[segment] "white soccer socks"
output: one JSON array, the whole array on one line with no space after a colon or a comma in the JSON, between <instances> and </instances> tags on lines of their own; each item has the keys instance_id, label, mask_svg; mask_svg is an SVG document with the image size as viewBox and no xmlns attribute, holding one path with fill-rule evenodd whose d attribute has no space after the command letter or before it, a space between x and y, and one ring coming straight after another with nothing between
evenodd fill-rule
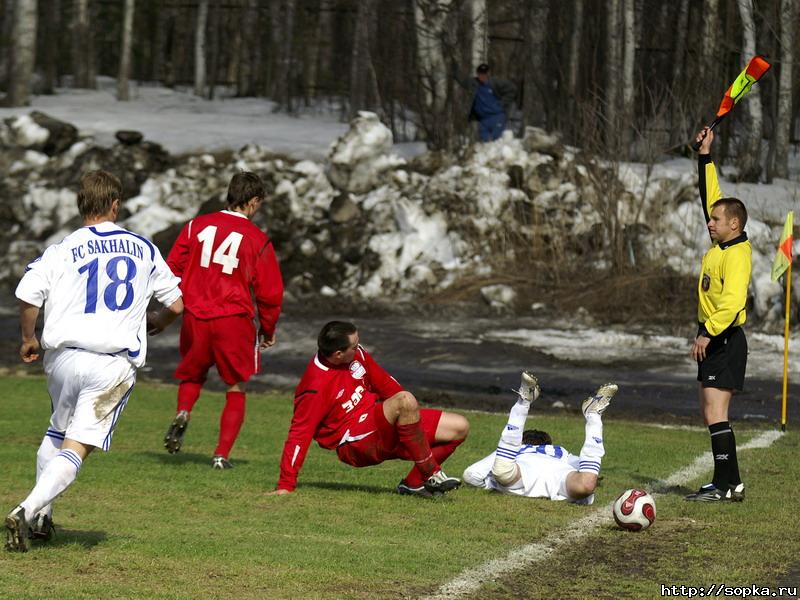
<instances>
[{"instance_id":1,"label":"white soccer socks","mask_svg":"<svg viewBox=\"0 0 800 600\"><path fill-rule=\"evenodd\" d=\"M580 457L579 472L589 472L599 475L601 464L601 460L605 453L603 441L603 426L600 414L596 413L586 413L585 440L580 453Z\"/></svg>"},{"instance_id":2,"label":"white soccer socks","mask_svg":"<svg viewBox=\"0 0 800 600\"><path fill-rule=\"evenodd\" d=\"M48 429L37 452L37 460L36 481L38 482L47 465L59 453L65 434ZM38 511L52 517L52 504L49 504Z\"/></svg>"},{"instance_id":3,"label":"white soccer socks","mask_svg":"<svg viewBox=\"0 0 800 600\"><path fill-rule=\"evenodd\" d=\"M504 428L499 441L492 469L496 481L502 485L510 485L518 477L518 468L516 464L516 458L522 444L523 431L531 403L521 397L512 407L509 414L508 421Z\"/></svg>"},{"instance_id":4,"label":"white soccer socks","mask_svg":"<svg viewBox=\"0 0 800 600\"><path fill-rule=\"evenodd\" d=\"M48 463L38 478L35 487L21 505L25 510L25 519L30 523L35 515L48 505L75 481L83 461L74 450L65 449L58 452Z\"/></svg>"}]
</instances>

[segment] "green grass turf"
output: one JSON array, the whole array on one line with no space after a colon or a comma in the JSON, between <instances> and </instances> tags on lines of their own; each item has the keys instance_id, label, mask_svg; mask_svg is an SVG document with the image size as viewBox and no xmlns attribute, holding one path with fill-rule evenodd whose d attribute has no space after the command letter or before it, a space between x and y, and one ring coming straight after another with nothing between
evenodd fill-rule
<instances>
[{"instance_id":1,"label":"green grass turf","mask_svg":"<svg viewBox=\"0 0 800 600\"><path fill-rule=\"evenodd\" d=\"M56 539L46 544L35 542L28 554L0 553L0 597L19 598L389 598L422 596L463 571L530 542L545 540L573 521L610 503L624 488L644 486L688 464L709 445L702 430L662 429L613 419L613 404L606 415L604 477L593 507L520 498L464 488L434 501L400 496L393 490L408 468L399 460L361 470L338 463L335 454L312 446L301 474L297 494L266 497L277 481L279 459L291 415L289 395L249 395L246 423L231 457L236 468L223 472L210 469L224 395L204 392L195 410L181 453L171 457L162 449L162 437L174 413L175 386L138 384L116 430L111 453L96 452L86 461L75 484L55 503ZM744 452L740 460L748 486L748 500L740 505L709 506L684 503L677 494L660 497L656 525L639 535L602 527L578 547L565 550L563 558L534 565L486 587L480 595L531 597L658 597L657 583L697 584L719 580L734 584L777 581L797 559L796 484L799 478L796 435L786 435L770 449ZM34 482L36 449L47 426L49 403L43 378L7 378L0 379L0 456L4 469L0 499L8 511L26 496ZM505 416L467 412L472 428L470 437L444 467L458 477L466 466L493 450ZM535 417L536 427L550 432L556 442L577 453L584 439L581 414ZM742 430L738 435L740 443L752 436ZM703 481L686 482L691 489Z\"/></svg>"}]
</instances>

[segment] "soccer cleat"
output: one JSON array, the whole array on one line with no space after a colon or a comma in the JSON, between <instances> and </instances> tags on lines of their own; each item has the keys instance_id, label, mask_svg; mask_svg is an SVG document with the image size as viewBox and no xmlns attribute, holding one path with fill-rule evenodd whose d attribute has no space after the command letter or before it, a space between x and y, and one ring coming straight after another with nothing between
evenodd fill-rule
<instances>
[{"instance_id":1,"label":"soccer cleat","mask_svg":"<svg viewBox=\"0 0 800 600\"><path fill-rule=\"evenodd\" d=\"M591 413L602 415L610 403L611 400L618 390L618 385L611 383L606 383L598 388L594 394L586 399L582 404L582 411L585 416Z\"/></svg>"},{"instance_id":2,"label":"soccer cleat","mask_svg":"<svg viewBox=\"0 0 800 600\"><path fill-rule=\"evenodd\" d=\"M538 378L529 371L522 371L520 387L518 390L512 390L524 401L531 403L538 399L540 392L540 388L538 382Z\"/></svg>"},{"instance_id":3,"label":"soccer cleat","mask_svg":"<svg viewBox=\"0 0 800 600\"><path fill-rule=\"evenodd\" d=\"M6 550L10 551L27 552L30 546L30 529L25 517L25 512L23 506L18 506L8 514L5 521L7 533Z\"/></svg>"},{"instance_id":4,"label":"soccer cleat","mask_svg":"<svg viewBox=\"0 0 800 600\"><path fill-rule=\"evenodd\" d=\"M740 502L744 501L745 495L745 487L743 483L739 483L737 486L730 485L726 496L730 501L735 502Z\"/></svg>"},{"instance_id":5,"label":"soccer cleat","mask_svg":"<svg viewBox=\"0 0 800 600\"><path fill-rule=\"evenodd\" d=\"M396 489L397 493L401 495L409 495L427 498L432 498L441 495L441 492L434 493L427 490L424 485L417 487L410 487L405 480L401 480Z\"/></svg>"},{"instance_id":6,"label":"soccer cleat","mask_svg":"<svg viewBox=\"0 0 800 600\"><path fill-rule=\"evenodd\" d=\"M744 501L745 495L745 487L743 483L735 485L730 485L728 490L724 494L715 487L713 483L708 483L701 486L697 492L685 496L685 500L691 501L714 502L725 501L736 502L740 502Z\"/></svg>"},{"instance_id":7,"label":"soccer cleat","mask_svg":"<svg viewBox=\"0 0 800 600\"><path fill-rule=\"evenodd\" d=\"M217 455L212 458L212 468L218 470L223 470L232 469L233 467L232 463L227 459L223 456Z\"/></svg>"},{"instance_id":8,"label":"soccer cleat","mask_svg":"<svg viewBox=\"0 0 800 600\"><path fill-rule=\"evenodd\" d=\"M698 502L722 502L730 500L729 493L723 493L711 484L711 487L707 484L700 488L697 492L688 495L683 498L687 501Z\"/></svg>"},{"instance_id":9,"label":"soccer cleat","mask_svg":"<svg viewBox=\"0 0 800 600\"><path fill-rule=\"evenodd\" d=\"M424 485L425 489L433 494L439 493L443 494L449 491L456 489L461 485L461 481L458 479L453 477L449 477L440 469L430 477L427 480Z\"/></svg>"},{"instance_id":10,"label":"soccer cleat","mask_svg":"<svg viewBox=\"0 0 800 600\"><path fill-rule=\"evenodd\" d=\"M51 517L44 513L37 513L35 516L30 528L30 538L49 542L54 536L55 532L55 528Z\"/></svg>"},{"instance_id":11,"label":"soccer cleat","mask_svg":"<svg viewBox=\"0 0 800 600\"><path fill-rule=\"evenodd\" d=\"M170 454L177 453L181 448L183 437L188 426L189 418L189 412L185 410L181 410L176 415L168 429L164 439L164 446Z\"/></svg>"}]
</instances>

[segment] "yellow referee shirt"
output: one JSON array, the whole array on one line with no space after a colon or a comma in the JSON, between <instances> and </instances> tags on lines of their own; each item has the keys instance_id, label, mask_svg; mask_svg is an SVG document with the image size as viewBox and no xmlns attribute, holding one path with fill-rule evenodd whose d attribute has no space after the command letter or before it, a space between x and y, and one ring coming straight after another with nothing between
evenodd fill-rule
<instances>
[{"instance_id":1,"label":"yellow referee shirt","mask_svg":"<svg viewBox=\"0 0 800 600\"><path fill-rule=\"evenodd\" d=\"M746 322L746 314L745 307L752 266L751 246L746 233L742 234L733 239L723 243L714 242L703 258L698 285L698 321L710 336L717 336L731 326L740 326ZM707 224L714 203L722 197L715 166L710 155L699 155L699 190L705 217Z\"/></svg>"}]
</instances>

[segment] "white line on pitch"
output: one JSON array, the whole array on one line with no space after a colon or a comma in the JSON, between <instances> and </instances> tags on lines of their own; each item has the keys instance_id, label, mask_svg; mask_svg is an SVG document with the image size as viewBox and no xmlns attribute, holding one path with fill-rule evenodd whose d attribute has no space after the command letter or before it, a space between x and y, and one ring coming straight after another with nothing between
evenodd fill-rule
<instances>
[{"instance_id":1,"label":"white line on pitch","mask_svg":"<svg viewBox=\"0 0 800 600\"><path fill-rule=\"evenodd\" d=\"M498 579L518 570L546 559L565 545L570 545L585 538L597 528L612 521L612 502L594 511L585 517L574 522L561 531L551 535L547 541L529 544L513 550L503 557L491 560L476 567L465 570L455 578L444 584L432 596L427 596L425 600L448 600L461 597L477 591L484 583ZM710 454L706 452L694 459L692 464L677 471L664 480L653 481L648 487L656 493L696 478L709 470L712 465ZM738 448L739 451L757 448L767 448L782 436L782 432L770 430L763 432Z\"/></svg>"}]
</instances>

